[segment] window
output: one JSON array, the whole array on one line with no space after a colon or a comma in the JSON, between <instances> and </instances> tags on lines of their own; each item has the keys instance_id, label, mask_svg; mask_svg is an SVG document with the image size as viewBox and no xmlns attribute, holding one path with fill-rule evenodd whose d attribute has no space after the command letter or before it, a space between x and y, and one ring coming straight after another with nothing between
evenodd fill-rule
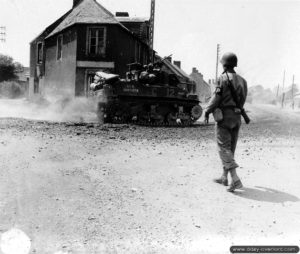
<instances>
[{"instance_id":1,"label":"window","mask_svg":"<svg viewBox=\"0 0 300 254\"><path fill-rule=\"evenodd\" d=\"M86 75L87 75L86 78L87 76L87 81L85 85L85 95L87 96L91 96L93 95L93 91L91 90L90 89L90 85L94 82L94 78L96 71L88 71Z\"/></svg>"},{"instance_id":2,"label":"window","mask_svg":"<svg viewBox=\"0 0 300 254\"><path fill-rule=\"evenodd\" d=\"M62 47L63 39L62 35L59 35L57 38L57 60L60 60L62 57Z\"/></svg>"},{"instance_id":3,"label":"window","mask_svg":"<svg viewBox=\"0 0 300 254\"><path fill-rule=\"evenodd\" d=\"M37 62L38 64L42 63L43 59L43 43L41 42L40 41L37 45Z\"/></svg>"},{"instance_id":4,"label":"window","mask_svg":"<svg viewBox=\"0 0 300 254\"><path fill-rule=\"evenodd\" d=\"M89 28L88 31L88 54L91 55L104 55L105 53L105 48L106 34L106 30L104 27L98 28Z\"/></svg>"}]
</instances>

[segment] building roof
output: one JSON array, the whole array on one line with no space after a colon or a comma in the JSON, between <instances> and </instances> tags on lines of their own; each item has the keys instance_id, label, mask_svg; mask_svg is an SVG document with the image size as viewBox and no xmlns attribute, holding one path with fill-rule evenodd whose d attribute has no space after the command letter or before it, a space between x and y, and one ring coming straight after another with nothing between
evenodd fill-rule
<instances>
[{"instance_id":1,"label":"building roof","mask_svg":"<svg viewBox=\"0 0 300 254\"><path fill-rule=\"evenodd\" d=\"M147 20L147 18L139 17L116 17L116 18L118 21L124 23L122 22L126 23L125 22L135 23L135 22L137 23L141 23L149 21L149 17Z\"/></svg>"},{"instance_id":2,"label":"building roof","mask_svg":"<svg viewBox=\"0 0 300 254\"><path fill-rule=\"evenodd\" d=\"M163 64L168 68L175 74L179 77L180 77L187 80L191 80L189 76L181 69L177 66L173 64L168 60L166 59L168 58L163 58L157 55L155 56L157 59L157 60L162 61Z\"/></svg>"},{"instance_id":3,"label":"building roof","mask_svg":"<svg viewBox=\"0 0 300 254\"><path fill-rule=\"evenodd\" d=\"M197 72L194 72L190 74L189 77L193 80L198 83L200 83L204 86L205 86L210 89L211 89L211 86L203 79L203 75L201 73Z\"/></svg>"},{"instance_id":4,"label":"building roof","mask_svg":"<svg viewBox=\"0 0 300 254\"><path fill-rule=\"evenodd\" d=\"M58 19L50 25L45 29L29 43L34 43L40 36L44 35L44 37L48 36L56 27L57 25L61 23L64 18L73 10L71 9Z\"/></svg>"},{"instance_id":5,"label":"building roof","mask_svg":"<svg viewBox=\"0 0 300 254\"><path fill-rule=\"evenodd\" d=\"M82 0L79 4L74 7L62 21L47 37L48 38L75 24L81 23L82 24L118 24L122 26L119 21L115 17L115 16L101 5L95 0ZM128 29L124 27L126 30Z\"/></svg>"},{"instance_id":6,"label":"building roof","mask_svg":"<svg viewBox=\"0 0 300 254\"><path fill-rule=\"evenodd\" d=\"M203 79L203 84L209 88L211 90L212 89L210 85L204 80Z\"/></svg>"}]
</instances>

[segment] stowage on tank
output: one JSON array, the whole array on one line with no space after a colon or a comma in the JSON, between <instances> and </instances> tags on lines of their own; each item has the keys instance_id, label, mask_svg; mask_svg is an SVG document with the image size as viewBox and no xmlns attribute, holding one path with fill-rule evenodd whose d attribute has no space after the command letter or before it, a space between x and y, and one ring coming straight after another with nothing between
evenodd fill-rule
<instances>
[{"instance_id":1,"label":"stowage on tank","mask_svg":"<svg viewBox=\"0 0 300 254\"><path fill-rule=\"evenodd\" d=\"M129 69L126 75L126 79L121 79L118 75L105 73L100 71L95 74L94 82L89 87L96 95L98 99L98 106L97 113L100 121L107 123L134 123L143 125L166 126L190 126L202 116L202 108L199 104L199 99L196 93L196 86L182 70L165 59L161 59L155 63L144 66L138 63L128 64Z\"/></svg>"}]
</instances>

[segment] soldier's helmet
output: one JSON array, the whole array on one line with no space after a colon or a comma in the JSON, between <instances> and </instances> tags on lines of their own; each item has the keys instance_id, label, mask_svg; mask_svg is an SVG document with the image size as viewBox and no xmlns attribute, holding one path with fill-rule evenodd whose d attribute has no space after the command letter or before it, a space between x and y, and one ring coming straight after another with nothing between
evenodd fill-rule
<instances>
[{"instance_id":1,"label":"soldier's helmet","mask_svg":"<svg viewBox=\"0 0 300 254\"><path fill-rule=\"evenodd\" d=\"M153 71L153 65L154 64L150 63L148 65L148 69L147 67L148 71Z\"/></svg>"},{"instance_id":2,"label":"soldier's helmet","mask_svg":"<svg viewBox=\"0 0 300 254\"><path fill-rule=\"evenodd\" d=\"M222 57L220 61L223 66L225 66L236 67L237 65L238 60L236 55L235 54L231 52L226 52L228 53L225 53Z\"/></svg>"}]
</instances>

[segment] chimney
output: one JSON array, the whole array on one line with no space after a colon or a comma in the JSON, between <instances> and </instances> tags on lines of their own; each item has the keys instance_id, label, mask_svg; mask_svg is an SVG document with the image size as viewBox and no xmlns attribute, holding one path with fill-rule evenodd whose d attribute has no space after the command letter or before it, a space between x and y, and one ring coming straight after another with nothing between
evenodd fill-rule
<instances>
[{"instance_id":1,"label":"chimney","mask_svg":"<svg viewBox=\"0 0 300 254\"><path fill-rule=\"evenodd\" d=\"M171 64L172 62L172 58L173 57L169 56L165 59L168 60Z\"/></svg>"},{"instance_id":2,"label":"chimney","mask_svg":"<svg viewBox=\"0 0 300 254\"><path fill-rule=\"evenodd\" d=\"M174 61L173 64L177 66L179 68L181 68L181 61Z\"/></svg>"},{"instance_id":3,"label":"chimney","mask_svg":"<svg viewBox=\"0 0 300 254\"><path fill-rule=\"evenodd\" d=\"M198 71L196 67L193 67L192 69L192 73L198 73Z\"/></svg>"},{"instance_id":4,"label":"chimney","mask_svg":"<svg viewBox=\"0 0 300 254\"><path fill-rule=\"evenodd\" d=\"M115 16L118 17L129 17L129 13L127 12L116 12Z\"/></svg>"},{"instance_id":5,"label":"chimney","mask_svg":"<svg viewBox=\"0 0 300 254\"><path fill-rule=\"evenodd\" d=\"M82 0L73 0L73 8L77 6L81 1Z\"/></svg>"}]
</instances>

